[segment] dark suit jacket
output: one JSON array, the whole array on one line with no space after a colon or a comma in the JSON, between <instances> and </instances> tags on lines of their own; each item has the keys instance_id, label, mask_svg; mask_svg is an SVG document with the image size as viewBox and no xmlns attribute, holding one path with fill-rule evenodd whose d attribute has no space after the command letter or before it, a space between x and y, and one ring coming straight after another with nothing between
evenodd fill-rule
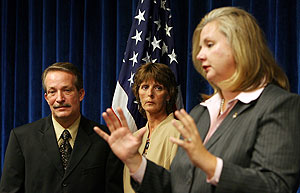
<instances>
[{"instance_id":1,"label":"dark suit jacket","mask_svg":"<svg viewBox=\"0 0 300 193\"><path fill-rule=\"evenodd\" d=\"M47 117L26 125L16 128L11 131L10 137L6 152L3 172L1 180L0 189L0 193L13 192L38 193L60 193L64 192L73 193L114 193L123 191L122 174L123 168L122 164L114 155L111 151L107 143L93 131L93 127L98 124L87 119L82 116L69 164L65 173L61 161L51 116ZM100 126L103 130L107 131L106 127L102 125Z\"/></svg>"},{"instance_id":2,"label":"dark suit jacket","mask_svg":"<svg viewBox=\"0 0 300 193\"><path fill-rule=\"evenodd\" d=\"M223 167L218 185L214 186L206 182L206 177L205 173L191 163L187 155L183 149L179 148L177 153L173 161L169 172L147 160L146 172L141 187L132 182L138 192L173 193L219 193L223 192L234 193L251 193L275 193L296 192L298 185L300 166L300 99L299 95L289 93L278 87L271 84L266 87L260 97L249 104L237 103L210 139L205 145L209 152L223 159ZM199 105L197 105L190 113L197 125L202 141L207 134L210 124L210 118L207 108Z\"/></svg>"}]
</instances>

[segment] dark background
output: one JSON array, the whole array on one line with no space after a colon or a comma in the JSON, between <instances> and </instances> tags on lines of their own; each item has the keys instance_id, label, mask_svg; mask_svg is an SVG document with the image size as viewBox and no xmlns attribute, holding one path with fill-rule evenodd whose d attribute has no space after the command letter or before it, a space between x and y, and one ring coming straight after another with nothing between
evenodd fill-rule
<instances>
[{"instance_id":1,"label":"dark background","mask_svg":"<svg viewBox=\"0 0 300 193\"><path fill-rule=\"evenodd\" d=\"M6 0L1 0L0 9L0 23L1 27L0 46L0 104L1 108L0 117L1 129L0 142L0 165L1 170L8 138L11 129L17 126L34 121L48 115L50 111L48 106L44 99L41 81L42 71L50 64L60 61L70 61L79 67L83 72L86 95L82 105L82 113L89 118L102 123L101 114L105 109L111 106L112 99L122 62L127 40L138 1L133 0ZM194 28L205 14L214 8L225 6L237 6L246 10L253 14L264 31L270 48L279 64L287 74L291 85L291 91L300 94L299 70L300 66L300 1L292 0L170 0L171 9L178 65L179 76L185 107L188 111L199 102L199 93L211 93L211 89L194 69L191 59L191 40Z\"/></svg>"}]
</instances>

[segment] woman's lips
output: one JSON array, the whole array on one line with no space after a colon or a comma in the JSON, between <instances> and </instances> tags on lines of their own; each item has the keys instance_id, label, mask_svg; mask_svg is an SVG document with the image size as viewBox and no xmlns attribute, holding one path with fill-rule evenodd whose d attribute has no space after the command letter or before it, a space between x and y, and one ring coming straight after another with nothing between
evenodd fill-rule
<instances>
[{"instance_id":1,"label":"woman's lips","mask_svg":"<svg viewBox=\"0 0 300 193\"><path fill-rule=\"evenodd\" d=\"M203 65L202 67L205 72L207 72L211 66L209 65Z\"/></svg>"}]
</instances>

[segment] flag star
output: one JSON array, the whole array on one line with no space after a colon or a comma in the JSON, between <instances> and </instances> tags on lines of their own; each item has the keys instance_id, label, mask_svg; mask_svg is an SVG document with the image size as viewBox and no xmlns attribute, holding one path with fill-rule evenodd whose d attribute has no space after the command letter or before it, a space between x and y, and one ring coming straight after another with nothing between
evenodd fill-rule
<instances>
[{"instance_id":1,"label":"flag star","mask_svg":"<svg viewBox=\"0 0 300 193\"><path fill-rule=\"evenodd\" d=\"M148 40L148 46L152 45L151 44L151 32L149 32L149 35L146 39L147 42Z\"/></svg>"},{"instance_id":2,"label":"flag star","mask_svg":"<svg viewBox=\"0 0 300 193\"><path fill-rule=\"evenodd\" d=\"M166 10L166 5L165 7L166 1L167 0L163 1L163 0L161 2L161 8L165 10Z\"/></svg>"},{"instance_id":3,"label":"flag star","mask_svg":"<svg viewBox=\"0 0 300 193\"><path fill-rule=\"evenodd\" d=\"M138 41L142 41L141 37L142 31L138 32L138 30L136 30L136 35L130 38L135 39L136 43L137 46Z\"/></svg>"},{"instance_id":4,"label":"flag star","mask_svg":"<svg viewBox=\"0 0 300 193\"><path fill-rule=\"evenodd\" d=\"M158 60L156 59L151 59L151 62L154 63Z\"/></svg>"},{"instance_id":5,"label":"flag star","mask_svg":"<svg viewBox=\"0 0 300 193\"><path fill-rule=\"evenodd\" d=\"M134 67L135 63L137 63L137 59L138 53L135 54L135 51L133 51L133 57L128 60L133 61L132 67Z\"/></svg>"},{"instance_id":6,"label":"flag star","mask_svg":"<svg viewBox=\"0 0 300 193\"><path fill-rule=\"evenodd\" d=\"M166 35L170 37L171 37L170 30L174 27L171 27L166 24L165 28L166 32Z\"/></svg>"},{"instance_id":7,"label":"flag star","mask_svg":"<svg viewBox=\"0 0 300 193\"><path fill-rule=\"evenodd\" d=\"M142 13L139 8L138 12L139 10L139 14L133 18L140 20L139 21L138 24L139 26L141 21L145 21L144 15L145 13L145 9Z\"/></svg>"},{"instance_id":8,"label":"flag star","mask_svg":"<svg viewBox=\"0 0 300 193\"><path fill-rule=\"evenodd\" d=\"M164 43L166 42L163 42L162 51L162 55L165 55L163 54L168 53L168 46Z\"/></svg>"},{"instance_id":9,"label":"flag star","mask_svg":"<svg viewBox=\"0 0 300 193\"><path fill-rule=\"evenodd\" d=\"M170 65L174 60L177 64L178 63L176 58L177 56L174 51L174 49L173 49L171 54L168 54L168 56L170 59Z\"/></svg>"},{"instance_id":10,"label":"flag star","mask_svg":"<svg viewBox=\"0 0 300 193\"><path fill-rule=\"evenodd\" d=\"M146 54L145 58L141 59L144 61L146 62L144 63L148 63L151 62L151 59L147 51Z\"/></svg>"},{"instance_id":11,"label":"flag star","mask_svg":"<svg viewBox=\"0 0 300 193\"><path fill-rule=\"evenodd\" d=\"M145 58L141 59L146 63L150 63L148 62L154 63L158 60L156 59L151 59L151 55L150 57L147 51L146 54Z\"/></svg>"},{"instance_id":12,"label":"flag star","mask_svg":"<svg viewBox=\"0 0 300 193\"><path fill-rule=\"evenodd\" d=\"M161 49L160 45L159 44L161 40L156 40L156 39L155 35L154 38L152 42L151 43L153 47L153 51L157 48Z\"/></svg>"},{"instance_id":13,"label":"flag star","mask_svg":"<svg viewBox=\"0 0 300 193\"><path fill-rule=\"evenodd\" d=\"M154 21L155 24L157 24L157 30L158 32L161 27L161 21L159 19L158 21Z\"/></svg>"},{"instance_id":14,"label":"flag star","mask_svg":"<svg viewBox=\"0 0 300 193\"><path fill-rule=\"evenodd\" d=\"M134 76L135 74L131 72L131 75L129 79L128 80L130 84L130 88L131 86L134 82L133 79L134 81Z\"/></svg>"},{"instance_id":15,"label":"flag star","mask_svg":"<svg viewBox=\"0 0 300 193\"><path fill-rule=\"evenodd\" d=\"M130 97L126 94L132 93L131 87L132 88L135 82L135 70L146 62L149 63L161 62L170 65L170 60L172 63L172 67L177 72L176 68L178 64L174 48L173 31L176 29L171 28L171 14L170 7L167 0L134 0L139 2L138 3L136 11L133 15L133 20L130 33L127 39L126 53L123 57L124 59L124 63L122 63L122 73L120 73L112 104L113 108L120 106L126 108L128 103L137 104L135 97ZM137 110L138 105L132 105L127 109L128 111L126 117L132 119L133 112ZM135 131L142 126L139 122L135 123L133 120L130 124L131 131ZM180 104L181 93L177 101L177 107L181 107L184 105ZM121 88L125 89L125 93L119 92ZM142 117L138 115L134 119L139 119ZM146 4L150 6L146 11ZM149 21L149 25L145 24ZM149 13L148 9L152 10Z\"/></svg>"}]
</instances>

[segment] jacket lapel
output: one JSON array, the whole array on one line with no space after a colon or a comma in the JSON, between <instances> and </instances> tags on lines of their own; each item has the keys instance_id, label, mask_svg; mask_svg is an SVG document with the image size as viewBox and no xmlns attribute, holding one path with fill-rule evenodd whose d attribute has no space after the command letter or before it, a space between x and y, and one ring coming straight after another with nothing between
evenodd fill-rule
<instances>
[{"instance_id":1,"label":"jacket lapel","mask_svg":"<svg viewBox=\"0 0 300 193\"><path fill-rule=\"evenodd\" d=\"M64 178L66 178L75 168L79 163L86 153L90 147L92 143L89 137L89 134L86 127L90 127L88 126L90 125L86 124L86 120L82 116L75 142L70 160L70 161L66 170Z\"/></svg>"},{"instance_id":2,"label":"jacket lapel","mask_svg":"<svg viewBox=\"0 0 300 193\"><path fill-rule=\"evenodd\" d=\"M204 112L201 118L203 117L203 120L206 120L202 122L203 121L198 121L197 127L201 138L203 142L208 132L210 125L210 117L208 111L208 110ZM197 120L196 118L195 120Z\"/></svg>"},{"instance_id":3,"label":"jacket lapel","mask_svg":"<svg viewBox=\"0 0 300 193\"><path fill-rule=\"evenodd\" d=\"M198 106L195 107L195 110L190 112L190 115L192 115L192 118L195 120L198 131L202 140L203 142L205 137L206 136L209 129L210 123L210 118L209 113L207 109L207 107L201 107L199 103ZM202 121L197 121L200 120Z\"/></svg>"},{"instance_id":4,"label":"jacket lapel","mask_svg":"<svg viewBox=\"0 0 300 193\"><path fill-rule=\"evenodd\" d=\"M223 134L225 132L229 132L227 131L234 127L232 126L235 122L235 119L253 104L253 102L248 103L250 104L245 104L240 102L239 101L229 113L219 126L215 132L207 142L205 145L206 148L209 149L216 143Z\"/></svg>"},{"instance_id":5,"label":"jacket lapel","mask_svg":"<svg viewBox=\"0 0 300 193\"><path fill-rule=\"evenodd\" d=\"M46 118L46 122L45 127L42 128L41 132L42 138L41 143L44 145L46 153L45 151L45 153L49 158L49 159L53 164L56 169L57 169L58 173L62 176L64 175L64 173L61 160L57 142L53 126L51 118L51 115Z\"/></svg>"}]
</instances>

